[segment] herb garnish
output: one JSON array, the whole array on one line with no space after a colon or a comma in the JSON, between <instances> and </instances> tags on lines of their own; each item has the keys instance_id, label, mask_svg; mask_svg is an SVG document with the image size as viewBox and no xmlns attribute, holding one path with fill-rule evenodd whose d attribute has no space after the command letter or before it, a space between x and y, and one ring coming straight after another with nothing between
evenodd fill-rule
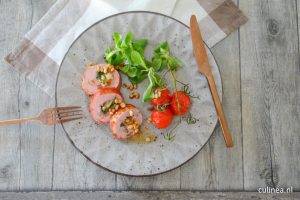
<instances>
[{"instance_id":1,"label":"herb garnish","mask_svg":"<svg viewBox=\"0 0 300 200\"><path fill-rule=\"evenodd\" d=\"M116 97L112 100L106 101L102 107L101 105L101 112L104 114L106 114L111 107L115 105L115 101Z\"/></svg>"},{"instance_id":2,"label":"herb garnish","mask_svg":"<svg viewBox=\"0 0 300 200\"><path fill-rule=\"evenodd\" d=\"M171 130L166 133L162 133L162 135L165 137L163 138L169 141L173 142L175 139L176 133L175 135L173 131L178 127L178 126L181 122L182 120L181 116L180 119L177 123Z\"/></svg>"},{"instance_id":3,"label":"herb garnish","mask_svg":"<svg viewBox=\"0 0 300 200\"><path fill-rule=\"evenodd\" d=\"M103 85L106 85L107 81L106 77L104 72L98 71L96 77L96 79L100 80Z\"/></svg>"},{"instance_id":4,"label":"herb garnish","mask_svg":"<svg viewBox=\"0 0 300 200\"><path fill-rule=\"evenodd\" d=\"M189 111L187 118L187 124L192 125L190 124L195 124L197 121L198 120L194 117L193 117L191 113Z\"/></svg>"},{"instance_id":5,"label":"herb garnish","mask_svg":"<svg viewBox=\"0 0 300 200\"><path fill-rule=\"evenodd\" d=\"M170 131L170 132L165 133L167 134L163 134L164 138L165 139L172 142L176 139L175 138L176 134L172 134L174 133Z\"/></svg>"},{"instance_id":6,"label":"herb garnish","mask_svg":"<svg viewBox=\"0 0 300 200\"><path fill-rule=\"evenodd\" d=\"M104 72L98 71L97 72L96 79L101 80L101 78L104 74L105 76Z\"/></svg>"},{"instance_id":7,"label":"herb garnish","mask_svg":"<svg viewBox=\"0 0 300 200\"><path fill-rule=\"evenodd\" d=\"M136 40L131 32L128 32L124 37L119 33L115 32L113 36L114 42L114 48L107 48L104 57L107 63L111 64L115 66L120 66L120 70L127 75L132 84L136 84L148 78L149 84L143 95L143 101L146 102L153 98L154 98L154 89L164 87L164 82L162 78L158 73L159 72L166 68L172 75L173 81L176 88L176 81L175 77L173 73L181 64L179 60L171 56L169 46L167 42L163 42L157 46L154 50L154 54L150 62L144 58L144 50L148 42L146 39L142 39ZM178 90L175 88L176 92Z\"/></svg>"},{"instance_id":8,"label":"herb garnish","mask_svg":"<svg viewBox=\"0 0 300 200\"><path fill-rule=\"evenodd\" d=\"M122 35L116 32L113 34L114 44L115 44L114 48L107 48L104 57L107 63L111 64L115 66L123 66L119 68L123 73L127 75L130 81L134 84L136 84L144 80L147 76L147 68L146 63L144 59L144 49L147 44L148 43L146 39L135 40L132 33L130 32L127 33L123 39Z\"/></svg>"}]
</instances>

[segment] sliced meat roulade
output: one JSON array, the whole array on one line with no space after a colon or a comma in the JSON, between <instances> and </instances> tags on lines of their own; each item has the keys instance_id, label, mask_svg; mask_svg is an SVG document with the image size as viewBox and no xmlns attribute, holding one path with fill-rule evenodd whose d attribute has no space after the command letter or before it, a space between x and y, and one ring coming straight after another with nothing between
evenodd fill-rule
<instances>
[{"instance_id":1,"label":"sliced meat roulade","mask_svg":"<svg viewBox=\"0 0 300 200\"><path fill-rule=\"evenodd\" d=\"M127 104L125 108L122 108L117 111L111 118L110 122L110 126L112 130L112 136L120 140L124 140L140 132L140 124L141 126L143 120L141 112L134 106L130 104Z\"/></svg>"},{"instance_id":2,"label":"sliced meat roulade","mask_svg":"<svg viewBox=\"0 0 300 200\"><path fill-rule=\"evenodd\" d=\"M100 88L97 93L93 95L91 100L90 107L90 112L92 117L96 122L101 123L107 123L110 121L111 115L112 115L119 109L126 106L124 102L123 103L123 98L118 89L114 88Z\"/></svg>"},{"instance_id":3,"label":"sliced meat roulade","mask_svg":"<svg viewBox=\"0 0 300 200\"><path fill-rule=\"evenodd\" d=\"M96 93L99 88L109 87L113 88L117 88L120 89L121 85L121 78L117 70L116 71L112 65L104 64L98 64L96 65L92 65L88 66L83 76L82 87L85 92L89 95L92 95Z\"/></svg>"}]
</instances>

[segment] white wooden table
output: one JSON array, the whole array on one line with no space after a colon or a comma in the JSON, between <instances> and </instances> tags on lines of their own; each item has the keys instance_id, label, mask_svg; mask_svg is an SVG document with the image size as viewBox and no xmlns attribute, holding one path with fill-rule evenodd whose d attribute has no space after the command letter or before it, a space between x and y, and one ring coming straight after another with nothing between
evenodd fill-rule
<instances>
[{"instance_id":1,"label":"white wooden table","mask_svg":"<svg viewBox=\"0 0 300 200\"><path fill-rule=\"evenodd\" d=\"M96 166L83 157L71 144L60 126L44 126L37 123L32 123L0 128L0 191L100 190L194 190L217 191L252 191L251 195L257 195L258 188L273 187L293 187L294 191L300 191L300 69L299 62L300 0L241 0L236 2L249 18L249 22L212 49L220 68L223 84L223 104L233 136L235 144L234 149L226 149L220 129L217 129L210 140L196 157L183 166L173 171L153 177L136 178L117 175L109 172ZM0 120L30 116L36 114L44 108L54 106L54 99L49 97L2 60L0 62ZM56 0L0 0L0 57L2 58L15 47L24 34L39 20ZM197 195L197 193L182 193L186 195ZM2 193L2 198L12 193Z\"/></svg>"}]
</instances>

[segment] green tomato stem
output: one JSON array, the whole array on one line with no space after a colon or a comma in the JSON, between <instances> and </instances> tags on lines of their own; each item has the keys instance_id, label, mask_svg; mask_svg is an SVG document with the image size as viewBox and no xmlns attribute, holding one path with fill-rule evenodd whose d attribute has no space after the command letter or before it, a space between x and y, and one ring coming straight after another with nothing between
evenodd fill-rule
<instances>
[{"instance_id":1,"label":"green tomato stem","mask_svg":"<svg viewBox=\"0 0 300 200\"><path fill-rule=\"evenodd\" d=\"M175 91L177 104L178 108L178 111L180 111L180 109L181 105L180 105L177 91L177 80L172 70L170 70L171 76L173 80L174 87Z\"/></svg>"}]
</instances>

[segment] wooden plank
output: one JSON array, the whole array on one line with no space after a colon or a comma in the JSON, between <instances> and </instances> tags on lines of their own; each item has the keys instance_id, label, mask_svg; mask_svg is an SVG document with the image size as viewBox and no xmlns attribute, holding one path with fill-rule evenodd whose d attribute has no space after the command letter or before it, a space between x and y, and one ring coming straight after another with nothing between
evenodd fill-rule
<instances>
[{"instance_id":1,"label":"wooden plank","mask_svg":"<svg viewBox=\"0 0 300 200\"><path fill-rule=\"evenodd\" d=\"M21 143L20 147L21 151L21 157L20 190L47 190L51 189L52 181L53 151L54 126L46 126L39 123L27 123L21 125L20 134L21 132ZM20 117L26 117L35 115L45 108L54 106L54 100L51 98L30 81L22 77L20 81L19 103L20 109ZM55 0L40 1L33 3L29 0L25 0L22 9L29 13L29 19L24 20L29 25L28 30L43 16L55 1Z\"/></svg>"},{"instance_id":2,"label":"wooden plank","mask_svg":"<svg viewBox=\"0 0 300 200\"><path fill-rule=\"evenodd\" d=\"M240 7L250 19L248 23L240 29L241 65L242 107L243 140L244 148L244 168L245 190L255 190L259 187L292 187L299 190L300 186L300 173L299 169L300 163L299 155L300 151L300 137L299 133L300 127L300 95L300 80L299 59L297 25L296 0L282 0L266 1L254 0L250 1L244 0L240 2Z\"/></svg>"},{"instance_id":3,"label":"wooden plank","mask_svg":"<svg viewBox=\"0 0 300 200\"><path fill-rule=\"evenodd\" d=\"M205 190L210 190L214 189L215 177L214 175L215 171L210 158L212 152L211 151L211 147L210 140L195 157L183 166L181 168L181 189L190 190L188 189L196 190L200 189Z\"/></svg>"},{"instance_id":4,"label":"wooden plank","mask_svg":"<svg viewBox=\"0 0 300 200\"><path fill-rule=\"evenodd\" d=\"M239 50L238 32L235 32L217 45L212 50L219 67L222 79L223 89L223 106L234 141L234 148L230 149L226 148L222 134L218 124L218 127L209 141L201 152L191 161L182 167L181 172L181 189L218 190L228 190L232 189L243 190L243 171L242 148L241 115L240 83ZM224 56L224 51L226 48L226 56Z\"/></svg>"},{"instance_id":5,"label":"wooden plank","mask_svg":"<svg viewBox=\"0 0 300 200\"><path fill-rule=\"evenodd\" d=\"M159 175L148 177L134 177L122 176L118 175L117 178L117 189L120 190L176 190L180 189L180 168L179 168L169 172Z\"/></svg>"},{"instance_id":6,"label":"wooden plank","mask_svg":"<svg viewBox=\"0 0 300 200\"><path fill-rule=\"evenodd\" d=\"M20 125L15 125L17 126L0 127L0 181L0 190L18 190L19 188L21 163L20 162ZM23 1L18 2L16 1L0 1L0 47L0 57L3 58L12 50L29 28L30 14L26 9L27 3ZM0 104L0 120L3 120L19 118L20 114L20 103L18 98L20 91L19 79L20 81L19 73L11 67L2 59L0 61L0 89L1 93Z\"/></svg>"},{"instance_id":7,"label":"wooden plank","mask_svg":"<svg viewBox=\"0 0 300 200\"><path fill-rule=\"evenodd\" d=\"M221 43L214 47L213 51L218 63L220 63L220 70L223 86L223 100L222 104L224 108L234 142L234 147L230 149L226 148L220 127L217 130L214 136L210 142L211 148L211 157L215 171L215 189L220 190L243 190L243 147L242 138L243 138L241 126L241 104L240 81L240 66L238 41L238 30L232 34ZM226 49L226 56L224 56L224 49Z\"/></svg>"},{"instance_id":8,"label":"wooden plank","mask_svg":"<svg viewBox=\"0 0 300 200\"><path fill-rule=\"evenodd\" d=\"M196 189L209 190L220 189L224 190L229 189L243 189L243 181L242 142L240 100L240 82L239 59L238 37L238 33L236 32L214 47L213 52L219 65L223 84L223 106L233 137L235 145L233 149L228 149L226 148L222 134L219 127L215 132L209 141L200 153L191 161L182 167L181 174L181 189ZM224 48L226 48L226 58L224 55Z\"/></svg>"},{"instance_id":9,"label":"wooden plank","mask_svg":"<svg viewBox=\"0 0 300 200\"><path fill-rule=\"evenodd\" d=\"M101 168L95 165L88 160L81 154L76 150L68 139L60 124L55 129L55 142L53 182L53 188L51 189L58 190L112 190L116 188L116 175Z\"/></svg>"},{"instance_id":10,"label":"wooden plank","mask_svg":"<svg viewBox=\"0 0 300 200\"><path fill-rule=\"evenodd\" d=\"M298 39L298 50L300 53L300 0L296 0L297 10L297 21L298 33L297 31Z\"/></svg>"},{"instance_id":11,"label":"wooden plank","mask_svg":"<svg viewBox=\"0 0 300 200\"><path fill-rule=\"evenodd\" d=\"M216 199L225 200L248 200L259 199L264 200L275 199L279 200L296 199L300 198L300 192L280 194L273 193L271 194L266 194L255 192L235 192L237 193L229 192L195 192L163 191L153 191L149 192L139 191L102 191L82 192L78 191L68 192L58 192L40 192L16 193L14 192L10 193L6 192L4 193L0 193L0 198L4 200L15 200L19 199L26 200L37 199L44 200L48 199L63 200L90 200L94 199L103 200L115 200L119 199L126 200L140 200L144 199L151 200L170 200L168 199L177 200L182 199L205 200L212 200Z\"/></svg>"}]
</instances>

